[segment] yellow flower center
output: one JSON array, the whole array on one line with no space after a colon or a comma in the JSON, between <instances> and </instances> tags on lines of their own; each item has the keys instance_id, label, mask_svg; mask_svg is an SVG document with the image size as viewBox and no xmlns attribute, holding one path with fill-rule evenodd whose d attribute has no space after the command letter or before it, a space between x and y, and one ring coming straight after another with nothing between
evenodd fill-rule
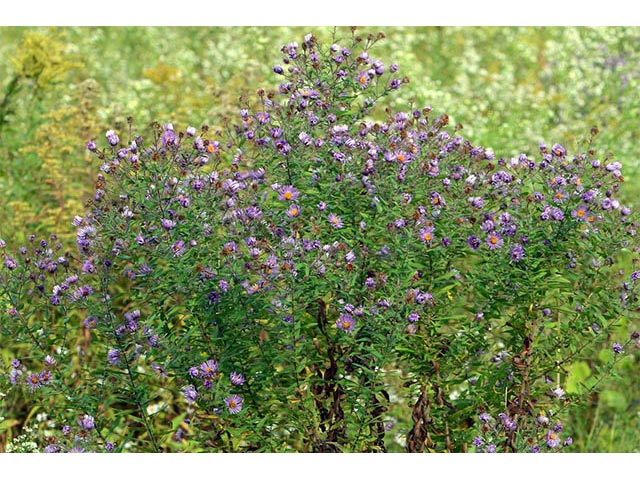
<instances>
[{"instance_id":1,"label":"yellow flower center","mask_svg":"<svg viewBox=\"0 0 640 480\"><path fill-rule=\"evenodd\" d=\"M214 146L211 144L210 144L207 146L207 150L209 153L213 153L214 149Z\"/></svg>"},{"instance_id":2,"label":"yellow flower center","mask_svg":"<svg viewBox=\"0 0 640 480\"><path fill-rule=\"evenodd\" d=\"M291 200L293 196L292 192L288 191L286 191L283 196L287 200Z\"/></svg>"},{"instance_id":3,"label":"yellow flower center","mask_svg":"<svg viewBox=\"0 0 640 480\"><path fill-rule=\"evenodd\" d=\"M398 154L397 157L398 162L402 163L404 162L406 158L404 154Z\"/></svg>"},{"instance_id":4,"label":"yellow flower center","mask_svg":"<svg viewBox=\"0 0 640 480\"><path fill-rule=\"evenodd\" d=\"M496 244L498 243L498 238L496 236L492 236L490 239L490 243L495 245Z\"/></svg>"},{"instance_id":5,"label":"yellow flower center","mask_svg":"<svg viewBox=\"0 0 640 480\"><path fill-rule=\"evenodd\" d=\"M576 214L579 218L583 218L586 212L582 209L578 209Z\"/></svg>"},{"instance_id":6,"label":"yellow flower center","mask_svg":"<svg viewBox=\"0 0 640 480\"><path fill-rule=\"evenodd\" d=\"M347 329L351 326L350 322L346 321L343 321L342 323L342 327L345 329Z\"/></svg>"},{"instance_id":7,"label":"yellow flower center","mask_svg":"<svg viewBox=\"0 0 640 480\"><path fill-rule=\"evenodd\" d=\"M423 237L425 241L431 241L433 237L432 234L427 232L427 233L424 234Z\"/></svg>"},{"instance_id":8,"label":"yellow flower center","mask_svg":"<svg viewBox=\"0 0 640 480\"><path fill-rule=\"evenodd\" d=\"M293 216L299 215L298 214L298 210L297 208L293 208L290 210L290 214Z\"/></svg>"},{"instance_id":9,"label":"yellow flower center","mask_svg":"<svg viewBox=\"0 0 640 480\"><path fill-rule=\"evenodd\" d=\"M551 433L550 435L549 433L549 439L552 440L556 439L557 437L555 433Z\"/></svg>"},{"instance_id":10,"label":"yellow flower center","mask_svg":"<svg viewBox=\"0 0 640 480\"><path fill-rule=\"evenodd\" d=\"M368 78L366 75L362 75L359 77L359 81L361 84L365 84L367 82Z\"/></svg>"},{"instance_id":11,"label":"yellow flower center","mask_svg":"<svg viewBox=\"0 0 640 480\"><path fill-rule=\"evenodd\" d=\"M236 408L236 406L237 404L235 400L229 400L229 408Z\"/></svg>"}]
</instances>

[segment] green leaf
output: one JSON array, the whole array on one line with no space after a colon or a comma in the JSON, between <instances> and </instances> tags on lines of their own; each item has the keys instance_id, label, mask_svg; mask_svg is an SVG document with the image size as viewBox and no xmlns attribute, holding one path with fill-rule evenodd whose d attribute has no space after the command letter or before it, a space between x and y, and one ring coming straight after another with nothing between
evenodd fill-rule
<instances>
[{"instance_id":1,"label":"green leaf","mask_svg":"<svg viewBox=\"0 0 640 480\"><path fill-rule=\"evenodd\" d=\"M585 390L583 383L591 376L591 371L586 362L580 361L573 363L570 368L566 386L567 393L581 393Z\"/></svg>"},{"instance_id":2,"label":"green leaf","mask_svg":"<svg viewBox=\"0 0 640 480\"><path fill-rule=\"evenodd\" d=\"M626 399L622 393L617 391L610 390L606 390L601 393L600 397L602 402L609 407L619 412L625 411L628 407L628 403Z\"/></svg>"}]
</instances>

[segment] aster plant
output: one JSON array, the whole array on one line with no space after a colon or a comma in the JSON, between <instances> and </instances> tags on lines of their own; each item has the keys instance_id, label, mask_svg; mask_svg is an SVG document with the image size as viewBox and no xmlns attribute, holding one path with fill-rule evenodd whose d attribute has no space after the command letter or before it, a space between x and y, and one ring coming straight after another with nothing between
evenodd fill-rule
<instances>
[{"instance_id":1,"label":"aster plant","mask_svg":"<svg viewBox=\"0 0 640 480\"><path fill-rule=\"evenodd\" d=\"M621 165L596 151L594 128L581 153L570 155L562 145L540 146L538 155L504 159L460 136L460 126L450 127L448 116L411 104L397 112L377 106L408 83L397 67L374 57L374 46L384 35L361 36L354 30L352 36L324 46L312 35L281 47L282 61L272 69L281 82L274 93L262 89L219 129L154 123L148 132L108 130L103 141L89 141L100 170L88 213L74 217L78 251L62 254L43 240L14 255L3 246L2 333L34 346L34 358L14 360L7 368L11 385L36 401L47 388L69 403L59 413L73 411L86 434L68 447L116 451L132 444L141 451L386 451L391 416L402 411L406 451L558 451L571 445L559 418L591 393L638 341L623 330L636 308L639 273L622 272L620 260L638 261L635 215L616 199L622 180ZM610 361L595 365L593 380L568 393L564 391L572 364L609 341L617 334ZM62 451L60 442L51 442L49 451Z\"/></svg>"}]
</instances>

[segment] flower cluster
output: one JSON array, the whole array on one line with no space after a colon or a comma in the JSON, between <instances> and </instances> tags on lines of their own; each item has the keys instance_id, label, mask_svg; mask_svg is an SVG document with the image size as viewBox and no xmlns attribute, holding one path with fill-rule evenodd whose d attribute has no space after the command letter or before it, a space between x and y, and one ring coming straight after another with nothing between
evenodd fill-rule
<instances>
[{"instance_id":1,"label":"flower cluster","mask_svg":"<svg viewBox=\"0 0 640 480\"><path fill-rule=\"evenodd\" d=\"M62 315L69 306L83 313L83 353L91 340L105 346L93 368L107 372L101 382L118 399L121 391L138 411L134 428L145 428L150 448L159 449L145 405L155 397L168 421L182 408L184 417L172 438L184 447L187 434L224 451L228 437L245 449L304 445L314 451L384 449L384 413L390 402L384 372L392 364L412 379L403 384L412 403L414 424L405 443L411 452L431 448L453 450L449 427L465 423L469 405L503 410L494 421L486 412L480 415L481 434L472 443L484 451L535 449L557 450L572 443L530 407L551 394L554 401L571 401L559 385L549 394L548 376L563 374L562 364L573 359L577 346L596 344L590 314L595 313L608 331L624 311L637 302L639 274L616 284L612 249L625 248L638 255L635 215L618 200L622 166L592 150L571 156L563 145L540 145L538 157L497 158L493 150L472 144L429 106L378 113L376 104L404 84L396 66L372 57L370 49L381 37L354 37L323 47L313 35L282 47L282 64L272 69L281 81L276 92L259 91L254 104L246 104L221 130L154 124L149 135L108 131L104 149L93 140L86 146L101 164L89 213L74 218L78 254L56 256L44 240L19 256L3 252L9 317L22 317L19 284L46 297L50 307ZM31 374L17 362L11 372L12 384L34 375L32 390L45 383L39 374ZM629 342L606 347L622 356ZM93 418L82 416L80 427L93 430Z\"/></svg>"}]
</instances>

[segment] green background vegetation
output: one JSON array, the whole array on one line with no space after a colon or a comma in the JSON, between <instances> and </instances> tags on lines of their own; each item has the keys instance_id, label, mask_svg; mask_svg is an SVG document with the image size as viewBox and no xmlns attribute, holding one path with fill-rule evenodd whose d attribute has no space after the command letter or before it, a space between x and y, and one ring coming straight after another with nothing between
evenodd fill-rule
<instances>
[{"instance_id":1,"label":"green background vegetation","mask_svg":"<svg viewBox=\"0 0 640 480\"><path fill-rule=\"evenodd\" d=\"M317 27L119 28L4 28L0 28L0 237L14 248L30 233L45 234L56 232L73 249L72 216L82 215L98 166L83 148L89 139L102 136L109 127L125 131L128 115L139 125L171 122L178 128L221 125L223 117L236 113L241 97L253 95L258 88L277 86L271 67L280 61L279 46L311 32L325 42L350 36L348 29ZM393 107L405 109L413 101L418 108L428 104L464 126L463 134L475 144L493 148L497 156L508 158L522 152L534 155L540 141L563 144L571 151L588 136L592 126L599 127L598 146L624 164L625 183L621 200L637 209L640 142L640 28L567 28L373 27L361 29L364 33L382 31L388 36L374 51L385 63L398 62L401 72L412 80L396 97ZM574 451L640 451L640 390L636 358L632 357L618 368L619 379L614 379L565 428L575 438ZM574 364L570 379L576 389L592 375L587 363ZM389 434L390 450L399 449L393 433ZM0 436L11 424L0 422Z\"/></svg>"}]
</instances>

